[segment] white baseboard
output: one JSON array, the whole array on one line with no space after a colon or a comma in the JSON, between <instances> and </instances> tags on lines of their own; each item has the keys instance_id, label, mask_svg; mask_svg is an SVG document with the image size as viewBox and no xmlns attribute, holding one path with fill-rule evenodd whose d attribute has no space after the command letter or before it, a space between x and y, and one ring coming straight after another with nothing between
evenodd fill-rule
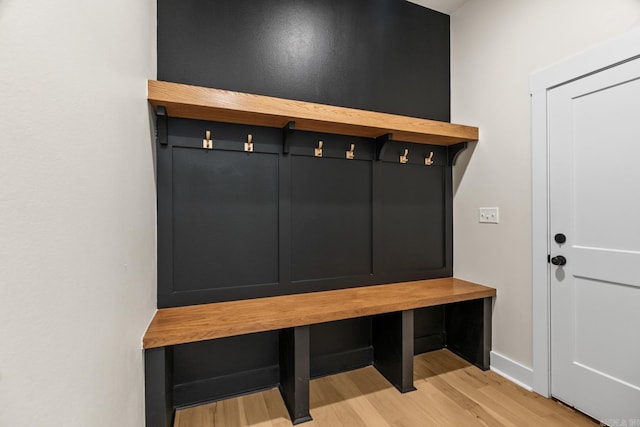
<instances>
[{"instance_id":1,"label":"white baseboard","mask_svg":"<svg viewBox=\"0 0 640 427\"><path fill-rule=\"evenodd\" d=\"M533 390L532 386L533 382L533 370L498 353L492 351L490 354L490 369L500 375L522 387L529 391Z\"/></svg>"}]
</instances>

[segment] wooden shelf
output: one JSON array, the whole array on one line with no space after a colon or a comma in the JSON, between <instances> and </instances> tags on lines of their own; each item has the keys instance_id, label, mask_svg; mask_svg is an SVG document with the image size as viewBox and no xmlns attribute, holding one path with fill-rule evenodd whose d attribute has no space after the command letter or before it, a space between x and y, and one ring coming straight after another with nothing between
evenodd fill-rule
<instances>
[{"instance_id":1,"label":"wooden shelf","mask_svg":"<svg viewBox=\"0 0 640 427\"><path fill-rule=\"evenodd\" d=\"M453 278L434 279L336 290L206 304L162 309L157 311L143 338L143 347L146 349L293 327L432 306L496 296L496 289Z\"/></svg>"},{"instance_id":2,"label":"wooden shelf","mask_svg":"<svg viewBox=\"0 0 640 427\"><path fill-rule=\"evenodd\" d=\"M148 100L154 107L163 106L170 117L176 117L283 128L288 122L295 121L295 128L299 130L331 133L370 138L376 138L390 133L393 140L446 146L478 139L478 128L469 126L369 111L243 93L168 82L149 80L148 85Z\"/></svg>"}]
</instances>

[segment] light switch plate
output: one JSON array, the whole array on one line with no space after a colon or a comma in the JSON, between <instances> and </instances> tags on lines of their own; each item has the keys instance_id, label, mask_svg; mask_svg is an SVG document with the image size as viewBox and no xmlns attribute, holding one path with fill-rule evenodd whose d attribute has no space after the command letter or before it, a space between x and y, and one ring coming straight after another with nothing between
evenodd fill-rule
<instances>
[{"instance_id":1,"label":"light switch plate","mask_svg":"<svg viewBox=\"0 0 640 427\"><path fill-rule=\"evenodd\" d=\"M478 211L478 221L482 223L499 224L499 207L481 207Z\"/></svg>"}]
</instances>

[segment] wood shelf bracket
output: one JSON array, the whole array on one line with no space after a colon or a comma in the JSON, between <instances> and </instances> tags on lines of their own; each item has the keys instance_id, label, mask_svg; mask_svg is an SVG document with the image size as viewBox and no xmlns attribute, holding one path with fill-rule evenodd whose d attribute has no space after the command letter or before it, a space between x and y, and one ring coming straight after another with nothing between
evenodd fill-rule
<instances>
[{"instance_id":1,"label":"wood shelf bracket","mask_svg":"<svg viewBox=\"0 0 640 427\"><path fill-rule=\"evenodd\" d=\"M158 106L156 110L156 133L157 139L159 144L164 145L168 145L168 117L165 106Z\"/></svg>"},{"instance_id":2,"label":"wood shelf bracket","mask_svg":"<svg viewBox=\"0 0 640 427\"><path fill-rule=\"evenodd\" d=\"M375 160L380 161L384 155L386 149L387 143L393 139L393 133L387 133L375 139Z\"/></svg>"},{"instance_id":3,"label":"wood shelf bracket","mask_svg":"<svg viewBox=\"0 0 640 427\"><path fill-rule=\"evenodd\" d=\"M453 145L447 147L447 156L448 160L447 165L450 166L454 166L460 153L469 147L467 142L462 142L457 144Z\"/></svg>"},{"instance_id":4,"label":"wood shelf bracket","mask_svg":"<svg viewBox=\"0 0 640 427\"><path fill-rule=\"evenodd\" d=\"M289 121L283 128L283 154L288 155L290 150L290 146L292 137L296 126L294 121Z\"/></svg>"}]
</instances>

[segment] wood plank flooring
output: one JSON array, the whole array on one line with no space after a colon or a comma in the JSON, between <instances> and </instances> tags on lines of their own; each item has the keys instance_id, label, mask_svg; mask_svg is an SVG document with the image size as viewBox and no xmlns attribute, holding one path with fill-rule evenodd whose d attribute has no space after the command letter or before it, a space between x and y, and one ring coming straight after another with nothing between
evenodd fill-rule
<instances>
[{"instance_id":1,"label":"wood plank flooring","mask_svg":"<svg viewBox=\"0 0 640 427\"><path fill-rule=\"evenodd\" d=\"M483 372L446 350L439 350L414 357L414 380L417 391L401 394L372 367L368 367L312 380L310 387L310 410L313 421L301 425L308 427L374 427L463 426L592 426L599 425L589 418L559 403L527 391L492 372ZM177 411L174 427L232 427L249 426L272 427L292 427L278 389L266 391Z\"/></svg>"}]
</instances>

